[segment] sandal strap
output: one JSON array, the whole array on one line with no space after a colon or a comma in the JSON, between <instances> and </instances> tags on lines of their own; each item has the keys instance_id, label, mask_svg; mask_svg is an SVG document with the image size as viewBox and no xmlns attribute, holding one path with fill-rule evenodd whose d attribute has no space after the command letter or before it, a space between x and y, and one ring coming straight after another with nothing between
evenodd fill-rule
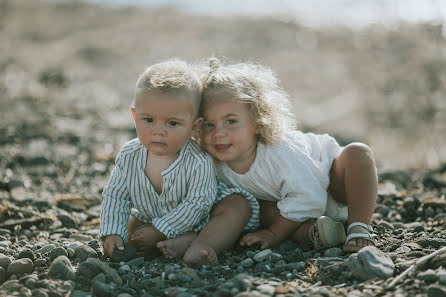
<instances>
[{"instance_id":1,"label":"sandal strap","mask_svg":"<svg viewBox=\"0 0 446 297\"><path fill-rule=\"evenodd\" d=\"M351 228L358 226L362 227L368 231L368 232L372 232L374 231L371 225L368 225L364 223L360 222L354 222L350 224L347 228L347 235L350 232Z\"/></svg>"},{"instance_id":2,"label":"sandal strap","mask_svg":"<svg viewBox=\"0 0 446 297\"><path fill-rule=\"evenodd\" d=\"M353 239L362 238L372 242L374 244L376 244L376 242L373 238L378 236L376 234L364 233L352 233L348 235L347 236L345 241L345 245L346 244Z\"/></svg>"},{"instance_id":3,"label":"sandal strap","mask_svg":"<svg viewBox=\"0 0 446 297\"><path fill-rule=\"evenodd\" d=\"M323 248L319 243L317 240L314 229L316 223L312 225L309 230L309 235L310 239L314 245L315 248L317 249L321 249Z\"/></svg>"}]
</instances>

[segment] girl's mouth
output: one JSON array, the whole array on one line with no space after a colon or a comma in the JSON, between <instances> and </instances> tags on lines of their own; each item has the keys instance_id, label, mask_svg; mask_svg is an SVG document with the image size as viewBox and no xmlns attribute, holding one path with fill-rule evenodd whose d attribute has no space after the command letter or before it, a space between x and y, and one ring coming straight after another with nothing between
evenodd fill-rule
<instances>
[{"instance_id":1,"label":"girl's mouth","mask_svg":"<svg viewBox=\"0 0 446 297\"><path fill-rule=\"evenodd\" d=\"M229 149L231 145L229 144L227 145L216 145L215 148L217 152L224 152Z\"/></svg>"}]
</instances>

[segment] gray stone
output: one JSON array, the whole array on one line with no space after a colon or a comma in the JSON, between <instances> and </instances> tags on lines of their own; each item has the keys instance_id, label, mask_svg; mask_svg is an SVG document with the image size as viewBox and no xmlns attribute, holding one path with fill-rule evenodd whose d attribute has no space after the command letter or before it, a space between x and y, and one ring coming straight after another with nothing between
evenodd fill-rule
<instances>
[{"instance_id":1,"label":"gray stone","mask_svg":"<svg viewBox=\"0 0 446 297\"><path fill-rule=\"evenodd\" d=\"M32 272L34 268L34 265L31 259L27 258L24 258L12 261L8 268L8 275L16 274L17 275L28 273Z\"/></svg>"},{"instance_id":2,"label":"gray stone","mask_svg":"<svg viewBox=\"0 0 446 297\"><path fill-rule=\"evenodd\" d=\"M43 258L39 259L36 259L34 263L35 265L36 266L41 267L47 265L47 260Z\"/></svg>"},{"instance_id":3,"label":"gray stone","mask_svg":"<svg viewBox=\"0 0 446 297\"><path fill-rule=\"evenodd\" d=\"M89 258L97 258L98 256L95 250L90 247L86 245L82 245L80 246L79 246L74 249L75 253L74 254L74 258L76 258L82 261L84 261Z\"/></svg>"},{"instance_id":4,"label":"gray stone","mask_svg":"<svg viewBox=\"0 0 446 297\"><path fill-rule=\"evenodd\" d=\"M268 258L272 253L271 249L266 249L254 255L253 259L258 262L262 262Z\"/></svg>"},{"instance_id":5,"label":"gray stone","mask_svg":"<svg viewBox=\"0 0 446 297\"><path fill-rule=\"evenodd\" d=\"M4 267L4 268L8 266L9 266L10 262L11 264L11 259L7 256L3 254L0 253L0 267Z\"/></svg>"},{"instance_id":6,"label":"gray stone","mask_svg":"<svg viewBox=\"0 0 446 297\"><path fill-rule=\"evenodd\" d=\"M201 279L198 275L196 271L195 270L191 268L186 267L182 269L183 273L187 275L191 278L196 281L200 281Z\"/></svg>"},{"instance_id":7,"label":"gray stone","mask_svg":"<svg viewBox=\"0 0 446 297\"><path fill-rule=\"evenodd\" d=\"M60 256L54 260L50 265L48 273L47 272L48 277L55 279L68 280L75 280L75 275L69 259L65 256Z\"/></svg>"},{"instance_id":8,"label":"gray stone","mask_svg":"<svg viewBox=\"0 0 446 297\"><path fill-rule=\"evenodd\" d=\"M0 290L1 289L9 291L18 291L20 289L21 285L18 280L9 280L5 282L0 286Z\"/></svg>"},{"instance_id":9,"label":"gray stone","mask_svg":"<svg viewBox=\"0 0 446 297\"><path fill-rule=\"evenodd\" d=\"M53 244L49 244L41 248L36 251L37 253L44 254L52 250L53 249L54 249L57 247Z\"/></svg>"},{"instance_id":10,"label":"gray stone","mask_svg":"<svg viewBox=\"0 0 446 297\"><path fill-rule=\"evenodd\" d=\"M130 246L124 246L124 250L114 249L112 255L112 260L115 262L126 262L130 260L134 257L136 253L136 249L134 247Z\"/></svg>"},{"instance_id":11,"label":"gray stone","mask_svg":"<svg viewBox=\"0 0 446 297\"><path fill-rule=\"evenodd\" d=\"M113 280L114 283L118 285L120 285L122 284L122 280L118 273L112 268L103 262L95 258L89 258L84 262L89 263L90 263L99 268L105 275L110 275Z\"/></svg>"},{"instance_id":12,"label":"gray stone","mask_svg":"<svg viewBox=\"0 0 446 297\"><path fill-rule=\"evenodd\" d=\"M68 257L68 254L66 250L62 247L57 247L49 252L48 255L50 259L51 262L55 259L60 256L64 256Z\"/></svg>"},{"instance_id":13,"label":"gray stone","mask_svg":"<svg viewBox=\"0 0 446 297\"><path fill-rule=\"evenodd\" d=\"M338 257L342 255L343 254L343 250L340 248L334 247L332 248L326 249L324 252L324 257Z\"/></svg>"},{"instance_id":14,"label":"gray stone","mask_svg":"<svg viewBox=\"0 0 446 297\"><path fill-rule=\"evenodd\" d=\"M431 269L428 269L428 270L418 273L418 279L423 280L429 283L432 283L436 281L437 279L437 275L435 271Z\"/></svg>"},{"instance_id":15,"label":"gray stone","mask_svg":"<svg viewBox=\"0 0 446 297\"><path fill-rule=\"evenodd\" d=\"M90 296L89 293L81 290L75 290L71 293L70 297L85 297Z\"/></svg>"},{"instance_id":16,"label":"gray stone","mask_svg":"<svg viewBox=\"0 0 446 297\"><path fill-rule=\"evenodd\" d=\"M47 297L49 296L47 292L43 289L37 288L33 289L32 288L31 295L34 297Z\"/></svg>"},{"instance_id":17,"label":"gray stone","mask_svg":"<svg viewBox=\"0 0 446 297\"><path fill-rule=\"evenodd\" d=\"M375 247L373 246L368 246L363 248L356 254L352 254L348 259L347 263L353 275L358 278L363 280L367 280L376 277L386 279L393 276L394 270L394 264L389 256L388 256Z\"/></svg>"},{"instance_id":18,"label":"gray stone","mask_svg":"<svg viewBox=\"0 0 446 297\"><path fill-rule=\"evenodd\" d=\"M428 287L427 292L427 296L430 297L446 297L446 287L437 285L432 285Z\"/></svg>"},{"instance_id":19,"label":"gray stone","mask_svg":"<svg viewBox=\"0 0 446 297\"><path fill-rule=\"evenodd\" d=\"M279 265L276 265L273 270L274 274L278 275L279 274L285 271L289 271L290 272L294 270L298 271L296 272L302 271L305 266L305 264L302 260L301 262L297 262Z\"/></svg>"},{"instance_id":20,"label":"gray stone","mask_svg":"<svg viewBox=\"0 0 446 297\"><path fill-rule=\"evenodd\" d=\"M273 253L275 252L271 253L271 261L274 263L279 262L277 261L283 260L283 256L281 254L277 253Z\"/></svg>"},{"instance_id":21,"label":"gray stone","mask_svg":"<svg viewBox=\"0 0 446 297\"><path fill-rule=\"evenodd\" d=\"M16 259L28 258L32 260L33 261L35 260L35 256L33 252L30 250L23 250L17 255Z\"/></svg>"},{"instance_id":22,"label":"gray stone","mask_svg":"<svg viewBox=\"0 0 446 297\"><path fill-rule=\"evenodd\" d=\"M1 267L0 268L0 284L2 284L7 278L7 272L5 268Z\"/></svg>"},{"instance_id":23,"label":"gray stone","mask_svg":"<svg viewBox=\"0 0 446 297\"><path fill-rule=\"evenodd\" d=\"M136 266L138 267L143 265L144 263L144 257L139 257L134 259L133 259L127 262L126 264L130 266L131 267Z\"/></svg>"},{"instance_id":24,"label":"gray stone","mask_svg":"<svg viewBox=\"0 0 446 297\"><path fill-rule=\"evenodd\" d=\"M91 287L91 292L93 296L101 297L105 297L116 296L115 289L116 289L116 285L112 283L110 284L105 283L98 280L94 280Z\"/></svg>"},{"instance_id":25,"label":"gray stone","mask_svg":"<svg viewBox=\"0 0 446 297\"><path fill-rule=\"evenodd\" d=\"M440 284L446 285L446 270L440 270L439 272L438 270L437 276Z\"/></svg>"},{"instance_id":26,"label":"gray stone","mask_svg":"<svg viewBox=\"0 0 446 297\"><path fill-rule=\"evenodd\" d=\"M253 266L254 265L254 261L250 258L247 258L245 259L240 263L243 267L248 268Z\"/></svg>"},{"instance_id":27,"label":"gray stone","mask_svg":"<svg viewBox=\"0 0 446 297\"><path fill-rule=\"evenodd\" d=\"M78 225L75 219L71 215L67 214L59 214L58 216L57 214L57 219L61 222L62 226L68 228L74 228L74 229L78 228Z\"/></svg>"}]
</instances>

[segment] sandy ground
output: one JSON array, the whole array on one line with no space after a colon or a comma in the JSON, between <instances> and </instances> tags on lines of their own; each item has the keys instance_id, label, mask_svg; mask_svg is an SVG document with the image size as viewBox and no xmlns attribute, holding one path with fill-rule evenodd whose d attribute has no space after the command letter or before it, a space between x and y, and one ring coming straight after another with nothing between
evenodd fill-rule
<instances>
[{"instance_id":1,"label":"sandy ground","mask_svg":"<svg viewBox=\"0 0 446 297\"><path fill-rule=\"evenodd\" d=\"M218 18L186 15L173 10L151 10L140 8L118 9L114 10L76 3L58 4L35 1L13 1L1 0L0 6L0 100L2 114L1 135L15 133L18 126L28 123L36 129L39 124L49 125L56 130L71 129L83 141L96 134L99 139L104 136L104 145L113 145L114 153L128 136L120 132L132 129L131 117L128 111L136 77L145 66L172 57L182 58L189 62L200 61L211 55L235 61L251 61L265 64L274 70L294 102L294 111L304 130L333 134L344 143L359 140L370 145L375 152L380 170L435 167L446 159L446 106L444 82L446 78L446 44L440 25L402 25L391 28L377 25L357 31L341 27L313 30L290 21L255 18Z\"/></svg>"}]
</instances>

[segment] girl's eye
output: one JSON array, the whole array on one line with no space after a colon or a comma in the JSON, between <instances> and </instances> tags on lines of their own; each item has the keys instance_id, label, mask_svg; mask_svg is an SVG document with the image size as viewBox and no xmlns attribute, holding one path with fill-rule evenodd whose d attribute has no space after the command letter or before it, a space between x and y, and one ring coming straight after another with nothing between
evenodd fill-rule
<instances>
[{"instance_id":1,"label":"girl's eye","mask_svg":"<svg viewBox=\"0 0 446 297\"><path fill-rule=\"evenodd\" d=\"M169 124L171 126L177 126L178 124L178 122L174 121L170 121Z\"/></svg>"},{"instance_id":2,"label":"girl's eye","mask_svg":"<svg viewBox=\"0 0 446 297\"><path fill-rule=\"evenodd\" d=\"M213 126L213 124L211 123L204 123L203 126L203 128L212 128Z\"/></svg>"},{"instance_id":3,"label":"girl's eye","mask_svg":"<svg viewBox=\"0 0 446 297\"><path fill-rule=\"evenodd\" d=\"M151 118L144 118L143 120L149 123L152 123L153 121L153 119Z\"/></svg>"},{"instance_id":4,"label":"girl's eye","mask_svg":"<svg viewBox=\"0 0 446 297\"><path fill-rule=\"evenodd\" d=\"M236 123L238 121L230 119L226 121L226 124L231 125Z\"/></svg>"}]
</instances>

